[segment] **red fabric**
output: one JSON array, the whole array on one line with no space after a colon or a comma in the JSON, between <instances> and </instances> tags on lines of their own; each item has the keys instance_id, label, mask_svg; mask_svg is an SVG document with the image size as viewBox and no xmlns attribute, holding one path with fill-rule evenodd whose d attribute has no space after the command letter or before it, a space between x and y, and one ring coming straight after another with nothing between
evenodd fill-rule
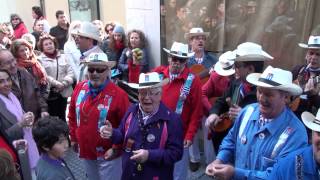
<instances>
[{"instance_id":1,"label":"red fabric","mask_svg":"<svg viewBox=\"0 0 320 180\"><path fill-rule=\"evenodd\" d=\"M139 81L140 69L141 69L140 65L135 65L133 64L133 60L129 59L128 62L128 82L131 83L138 83Z\"/></svg>"},{"instance_id":2,"label":"red fabric","mask_svg":"<svg viewBox=\"0 0 320 180\"><path fill-rule=\"evenodd\" d=\"M182 112L181 117L183 121L184 139L192 141L197 131L203 115L201 97L201 83L199 77L196 75L192 83L190 92L187 98L184 102L184 104ZM163 87L163 92L162 101L167 107L173 111L175 111L178 100L179 99L180 91L186 80L190 71L188 68L185 68L178 78L174 80ZM169 67L160 66L154 69L154 71L159 73L163 73L164 78L169 78Z\"/></svg>"},{"instance_id":3,"label":"red fabric","mask_svg":"<svg viewBox=\"0 0 320 180\"><path fill-rule=\"evenodd\" d=\"M37 77L38 81L37 83L42 85L47 84L47 79L45 70L37 59L36 60L34 53L32 57L32 58L28 60L23 59L19 58L18 58L17 62L18 62L17 64L19 67L30 68L31 66L33 74Z\"/></svg>"},{"instance_id":4,"label":"red fabric","mask_svg":"<svg viewBox=\"0 0 320 180\"><path fill-rule=\"evenodd\" d=\"M214 97L218 97L222 96L224 91L228 88L230 80L231 79L227 76L222 76L216 73L217 72L212 72L209 79L202 87L202 101L204 108L204 112L207 116L212 106L209 99Z\"/></svg>"},{"instance_id":5,"label":"red fabric","mask_svg":"<svg viewBox=\"0 0 320 180\"><path fill-rule=\"evenodd\" d=\"M10 146L1 135L0 137L0 148L4 149L8 152L9 152L12 157L15 163L16 161L17 163L17 157L15 153L14 152L14 151Z\"/></svg>"},{"instance_id":6,"label":"red fabric","mask_svg":"<svg viewBox=\"0 0 320 180\"><path fill-rule=\"evenodd\" d=\"M23 24L25 23L21 23L15 28L14 29L14 36L16 39L20 39L22 36L23 35L27 33L28 33L28 31L25 25Z\"/></svg>"},{"instance_id":7,"label":"red fabric","mask_svg":"<svg viewBox=\"0 0 320 180\"><path fill-rule=\"evenodd\" d=\"M76 112L76 104L77 98L81 90L85 90L87 92L89 88L88 87L87 80L78 84L75 89L70 102L68 118L69 118L69 124L71 140L78 143L80 148L80 157L82 158L94 160L97 158L96 147L103 147L105 151L112 147L111 141L107 140L101 138L98 129L98 122L99 114L98 105L103 104L107 105L107 101L103 100L107 96L112 96L112 101L108 113L107 118L111 123L113 128L117 128L129 105L128 95L121 89L114 84L110 82L102 92L94 99L90 96L85 101L80 104L80 125L81 126L77 127ZM121 148L121 145L113 146L114 147Z\"/></svg>"}]
</instances>

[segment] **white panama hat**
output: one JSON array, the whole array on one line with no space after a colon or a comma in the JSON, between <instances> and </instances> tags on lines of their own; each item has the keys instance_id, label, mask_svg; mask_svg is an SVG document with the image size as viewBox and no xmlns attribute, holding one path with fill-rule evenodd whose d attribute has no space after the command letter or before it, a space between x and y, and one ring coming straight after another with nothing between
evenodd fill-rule
<instances>
[{"instance_id":1,"label":"white panama hat","mask_svg":"<svg viewBox=\"0 0 320 180\"><path fill-rule=\"evenodd\" d=\"M246 42L238 45L236 50L234 50L234 54L235 53L237 57L235 61L265 61L273 59L273 57L263 50L261 45L251 42Z\"/></svg>"},{"instance_id":2,"label":"white panama hat","mask_svg":"<svg viewBox=\"0 0 320 180\"><path fill-rule=\"evenodd\" d=\"M313 131L320 132L320 109L319 109L315 117L312 113L306 111L302 113L301 117L303 121L303 122L305 125L306 126Z\"/></svg>"},{"instance_id":3,"label":"white panama hat","mask_svg":"<svg viewBox=\"0 0 320 180\"><path fill-rule=\"evenodd\" d=\"M153 88L160 87L168 83L169 82L168 79L161 80L160 75L156 72L152 72L148 73L141 73L139 76L139 83L128 83L128 84L131 88L138 89Z\"/></svg>"},{"instance_id":4,"label":"white panama hat","mask_svg":"<svg viewBox=\"0 0 320 180\"><path fill-rule=\"evenodd\" d=\"M85 37L96 40L100 42L103 40L100 37L100 33L98 27L96 27L93 23L89 22L83 22L81 25L80 29L79 29L76 31L71 33L79 36L81 36Z\"/></svg>"},{"instance_id":5,"label":"white panama hat","mask_svg":"<svg viewBox=\"0 0 320 180\"><path fill-rule=\"evenodd\" d=\"M229 76L235 73L235 69L234 64L236 57L235 53L232 51L228 51L220 55L218 62L215 64L214 69L219 75L224 76Z\"/></svg>"},{"instance_id":6,"label":"white panama hat","mask_svg":"<svg viewBox=\"0 0 320 180\"><path fill-rule=\"evenodd\" d=\"M301 87L293 83L292 82L292 73L289 71L284 70L279 68L273 68L272 66L268 66L261 75L261 73L253 73L249 74L246 78L247 81L252 84L258 86L272 89L276 89L288 92L292 95L295 96L299 95L303 92L302 91Z\"/></svg>"},{"instance_id":7,"label":"white panama hat","mask_svg":"<svg viewBox=\"0 0 320 180\"><path fill-rule=\"evenodd\" d=\"M199 36L202 35L206 37L206 38L208 37L210 33L208 32L204 32L202 28L200 27L194 27L196 28L191 28L189 32L184 34L185 39L189 40L191 38L195 36Z\"/></svg>"},{"instance_id":8,"label":"white panama hat","mask_svg":"<svg viewBox=\"0 0 320 180\"><path fill-rule=\"evenodd\" d=\"M169 50L165 48L163 48L164 51L171 55L176 57L183 58L187 59L193 56L194 54L195 53L191 53L190 54L189 49L187 44L180 43L178 42L174 42L172 45L171 49Z\"/></svg>"},{"instance_id":9,"label":"white panama hat","mask_svg":"<svg viewBox=\"0 0 320 180\"><path fill-rule=\"evenodd\" d=\"M310 36L308 42L308 44L303 43L299 43L298 45L303 48L308 49L320 49L320 36Z\"/></svg>"}]
</instances>

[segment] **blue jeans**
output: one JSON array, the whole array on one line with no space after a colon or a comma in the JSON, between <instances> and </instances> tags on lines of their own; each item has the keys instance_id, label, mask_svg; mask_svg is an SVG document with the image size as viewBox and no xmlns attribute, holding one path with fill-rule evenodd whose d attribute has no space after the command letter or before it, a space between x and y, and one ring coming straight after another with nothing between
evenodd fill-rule
<instances>
[{"instance_id":1,"label":"blue jeans","mask_svg":"<svg viewBox=\"0 0 320 180\"><path fill-rule=\"evenodd\" d=\"M174 180L185 180L187 179L188 171L188 163L189 155L188 148L184 148L183 155L181 160L175 163L174 170Z\"/></svg>"},{"instance_id":2,"label":"blue jeans","mask_svg":"<svg viewBox=\"0 0 320 180\"><path fill-rule=\"evenodd\" d=\"M199 143L201 135L203 139L204 149L205 163L208 164L215 160L216 156L215 152L213 148L213 144L211 140L208 140L208 129L205 125L206 118L205 116L202 120L202 135L200 132L200 130L198 130L193 140L193 144L189 147L189 151L190 161L196 163L196 162L200 162L201 158L200 156Z\"/></svg>"},{"instance_id":3,"label":"blue jeans","mask_svg":"<svg viewBox=\"0 0 320 180\"><path fill-rule=\"evenodd\" d=\"M84 166L89 180L119 180L121 179L122 169L122 162L121 157L119 157L111 161L107 161L103 159L93 160L91 160L83 159Z\"/></svg>"}]
</instances>

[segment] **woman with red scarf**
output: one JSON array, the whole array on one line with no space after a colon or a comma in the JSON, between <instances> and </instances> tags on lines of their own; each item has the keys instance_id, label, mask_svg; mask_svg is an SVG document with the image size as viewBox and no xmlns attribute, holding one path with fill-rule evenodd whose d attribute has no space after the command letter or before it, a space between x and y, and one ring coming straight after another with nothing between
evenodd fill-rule
<instances>
[{"instance_id":1,"label":"woman with red scarf","mask_svg":"<svg viewBox=\"0 0 320 180\"><path fill-rule=\"evenodd\" d=\"M65 112L67 105L67 98L71 96L73 90L72 86L74 77L74 72L72 69L66 56L58 51L58 44L56 40L53 36L47 35L42 35L40 38L38 46L39 46L39 50L43 53L38 57L43 66L47 74L48 83L50 88L49 96L47 101L48 105L48 111L51 116L58 116L61 120L66 120Z\"/></svg>"},{"instance_id":2,"label":"woman with red scarf","mask_svg":"<svg viewBox=\"0 0 320 180\"><path fill-rule=\"evenodd\" d=\"M116 61L117 63L117 65L123 50L126 46L126 38L124 28L120 25L116 25L113 30L112 34L109 35L109 38L105 44L103 44L102 50L107 54L110 61Z\"/></svg>"}]
</instances>

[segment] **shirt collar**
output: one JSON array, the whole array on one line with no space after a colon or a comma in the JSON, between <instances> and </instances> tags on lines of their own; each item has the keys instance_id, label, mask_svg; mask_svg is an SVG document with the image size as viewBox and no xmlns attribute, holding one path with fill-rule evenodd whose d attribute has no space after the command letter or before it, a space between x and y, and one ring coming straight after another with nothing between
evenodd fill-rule
<instances>
[{"instance_id":1,"label":"shirt collar","mask_svg":"<svg viewBox=\"0 0 320 180\"><path fill-rule=\"evenodd\" d=\"M94 46L90 49L82 53L82 55L86 57L90 55L93 51L97 51L95 50L99 47L96 45Z\"/></svg>"}]
</instances>

